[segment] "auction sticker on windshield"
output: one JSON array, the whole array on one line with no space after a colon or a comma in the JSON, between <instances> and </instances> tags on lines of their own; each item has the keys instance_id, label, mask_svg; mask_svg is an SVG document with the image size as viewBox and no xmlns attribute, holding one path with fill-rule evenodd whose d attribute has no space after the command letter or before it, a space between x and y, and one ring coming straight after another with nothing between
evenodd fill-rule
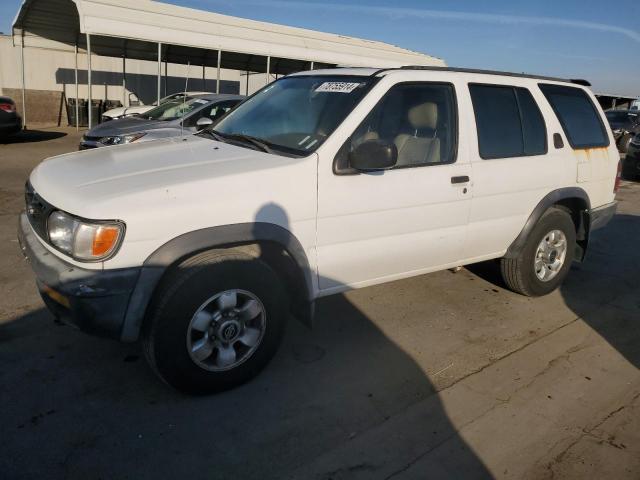
<instances>
[{"instance_id":1,"label":"auction sticker on windshield","mask_svg":"<svg viewBox=\"0 0 640 480\"><path fill-rule=\"evenodd\" d=\"M358 87L361 83L345 82L325 82L319 86L315 91L316 92L344 93L350 93Z\"/></svg>"}]
</instances>

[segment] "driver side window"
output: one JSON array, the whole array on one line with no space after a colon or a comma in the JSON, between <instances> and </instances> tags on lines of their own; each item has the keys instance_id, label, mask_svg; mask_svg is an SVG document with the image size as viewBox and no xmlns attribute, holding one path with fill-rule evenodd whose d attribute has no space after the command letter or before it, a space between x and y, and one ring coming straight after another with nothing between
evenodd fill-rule
<instances>
[{"instance_id":1,"label":"driver side window","mask_svg":"<svg viewBox=\"0 0 640 480\"><path fill-rule=\"evenodd\" d=\"M383 142L396 147L398 156L394 169L451 163L455 161L455 148L457 136L457 128L454 87L450 84L438 83L406 83L393 86L378 103L342 147L336 158L334 170L337 174L357 173L349 166L349 154L362 144L369 141Z\"/></svg>"}]
</instances>

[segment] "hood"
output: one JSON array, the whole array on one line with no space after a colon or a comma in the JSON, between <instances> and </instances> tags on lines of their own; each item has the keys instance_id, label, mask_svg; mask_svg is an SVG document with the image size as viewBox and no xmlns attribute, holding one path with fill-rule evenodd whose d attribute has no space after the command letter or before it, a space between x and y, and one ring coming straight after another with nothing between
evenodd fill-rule
<instances>
[{"instance_id":1,"label":"hood","mask_svg":"<svg viewBox=\"0 0 640 480\"><path fill-rule=\"evenodd\" d=\"M104 112L103 116L114 117L119 117L128 114L135 114L133 113L139 114L144 113L155 107L152 105L139 105L141 106L121 107L115 108Z\"/></svg>"},{"instance_id":2,"label":"hood","mask_svg":"<svg viewBox=\"0 0 640 480\"><path fill-rule=\"evenodd\" d=\"M286 166L300 160L266 153L191 135L164 139L140 144L133 144L75 152L48 159L36 167L30 177L31 183L38 194L55 207L86 218L123 218L123 204L129 209L155 207L160 209L162 204L177 199L192 201L215 192L214 182L224 178L224 190L232 187L240 193L245 189L250 193L253 181L259 182L264 171ZM243 176L238 182L228 179L235 176Z\"/></svg>"},{"instance_id":3,"label":"hood","mask_svg":"<svg viewBox=\"0 0 640 480\"><path fill-rule=\"evenodd\" d=\"M165 128L175 125L173 121L148 120L142 117L127 117L103 123L93 128L87 132L86 136L91 137L97 137L114 136Z\"/></svg>"}]
</instances>

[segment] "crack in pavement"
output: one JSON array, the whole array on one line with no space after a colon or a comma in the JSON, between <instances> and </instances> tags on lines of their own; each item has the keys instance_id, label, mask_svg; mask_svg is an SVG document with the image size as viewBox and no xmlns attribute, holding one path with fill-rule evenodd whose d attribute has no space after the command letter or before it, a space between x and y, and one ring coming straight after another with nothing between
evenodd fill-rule
<instances>
[{"instance_id":1,"label":"crack in pavement","mask_svg":"<svg viewBox=\"0 0 640 480\"><path fill-rule=\"evenodd\" d=\"M556 473L554 469L579 442L586 437L591 437L620 449L627 448L622 444L615 444L612 437L606 440L602 439L602 437L592 433L596 430L608 420L634 403L640 396L640 392L638 392L625 404L617 408L610 412L594 425L592 427L583 429L579 435L557 454L554 457L551 461L547 463L546 468L550 475L551 480L555 478ZM560 443L565 440L561 440L552 446L552 450Z\"/></svg>"}]
</instances>

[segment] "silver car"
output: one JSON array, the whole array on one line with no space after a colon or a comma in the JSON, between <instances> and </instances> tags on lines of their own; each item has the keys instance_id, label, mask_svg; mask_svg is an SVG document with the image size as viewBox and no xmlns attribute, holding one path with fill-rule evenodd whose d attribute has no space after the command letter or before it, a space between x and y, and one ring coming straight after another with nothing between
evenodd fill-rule
<instances>
[{"instance_id":1,"label":"silver car","mask_svg":"<svg viewBox=\"0 0 640 480\"><path fill-rule=\"evenodd\" d=\"M137 142L141 142L182 135L184 133L194 133L215 122L245 98L239 95L217 94L193 95L167 102L140 115L115 120L98 125L85 134L80 143L81 150L106 146L119 145Z\"/></svg>"}]
</instances>

